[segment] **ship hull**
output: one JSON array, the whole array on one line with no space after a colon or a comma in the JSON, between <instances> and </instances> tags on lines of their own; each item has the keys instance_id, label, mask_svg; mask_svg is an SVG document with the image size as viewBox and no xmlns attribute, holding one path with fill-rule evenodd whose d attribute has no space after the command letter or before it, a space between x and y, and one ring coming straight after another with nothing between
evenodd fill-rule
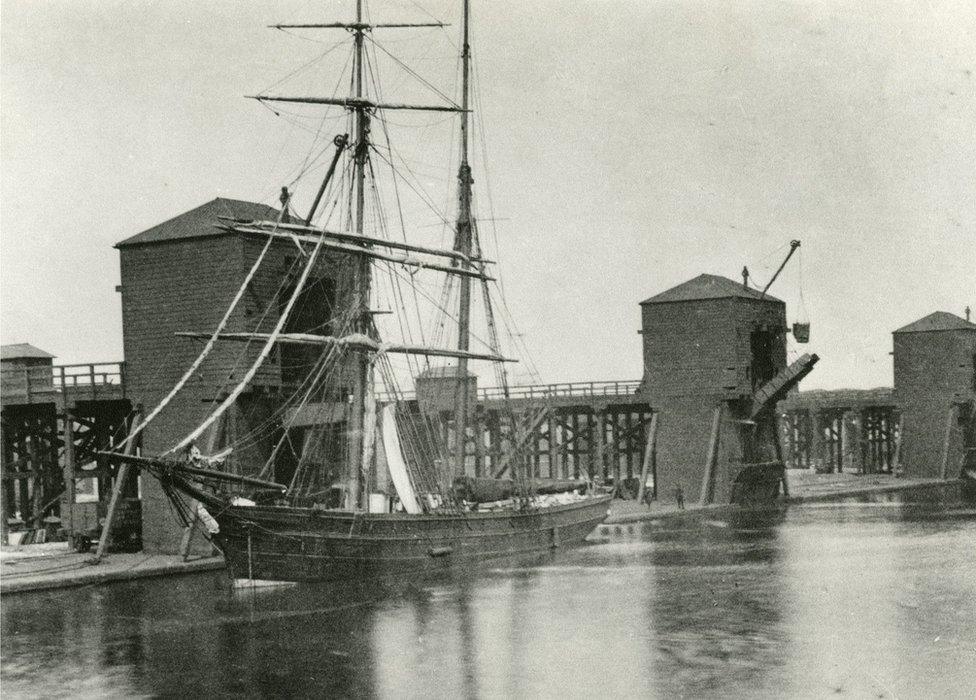
<instances>
[{"instance_id":1,"label":"ship hull","mask_svg":"<svg viewBox=\"0 0 976 700\"><path fill-rule=\"evenodd\" d=\"M221 508L219 503L208 503L221 530L212 537L223 552L233 577L278 581L326 581L357 577L434 571L488 559L536 553L580 543L608 514L610 495L597 495L574 503L515 512L482 512L448 515L370 514L287 507L235 506Z\"/></svg>"}]
</instances>

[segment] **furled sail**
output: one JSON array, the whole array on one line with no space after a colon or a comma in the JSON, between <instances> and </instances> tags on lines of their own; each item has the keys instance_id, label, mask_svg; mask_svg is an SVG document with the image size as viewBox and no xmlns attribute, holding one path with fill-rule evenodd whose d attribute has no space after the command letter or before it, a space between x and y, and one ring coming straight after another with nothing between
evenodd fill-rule
<instances>
[{"instance_id":1,"label":"furled sail","mask_svg":"<svg viewBox=\"0 0 976 700\"><path fill-rule=\"evenodd\" d=\"M308 278L317 261L318 255L322 248L322 241L319 241L310 254L299 279L273 331L267 339L258 357L238 384L202 424L164 454L170 454L185 447L194 441L235 402L237 398L245 389L251 381L274 347L277 339L301 293Z\"/></svg>"},{"instance_id":2,"label":"furled sail","mask_svg":"<svg viewBox=\"0 0 976 700\"><path fill-rule=\"evenodd\" d=\"M497 362L516 362L517 360L492 353L469 351L405 344L380 342L365 335L356 333L338 337L304 333L277 333L272 342L284 344L336 347L347 349L373 352L459 358ZM269 340L273 334L253 332L227 332L217 335L220 340L247 342L253 340ZM177 336L196 338L206 337L206 333L185 331L176 333Z\"/></svg>"},{"instance_id":3,"label":"furled sail","mask_svg":"<svg viewBox=\"0 0 976 700\"><path fill-rule=\"evenodd\" d=\"M121 451L127 447L145 428L170 402L181 390L202 364L216 345L217 340L226 327L230 318L246 291L274 241L274 237L269 236L263 248L251 268L230 305L225 312L217 327L210 336L205 346L191 365L172 389L135 429L130 432L123 442L118 445L117 449ZM284 211L284 207L279 217L279 223Z\"/></svg>"},{"instance_id":4,"label":"furled sail","mask_svg":"<svg viewBox=\"0 0 976 700\"><path fill-rule=\"evenodd\" d=\"M392 480L400 500L408 514L420 514L422 511L411 482L402 450L396 424L395 407L392 403L384 408L382 416L382 434L388 468Z\"/></svg>"}]
</instances>

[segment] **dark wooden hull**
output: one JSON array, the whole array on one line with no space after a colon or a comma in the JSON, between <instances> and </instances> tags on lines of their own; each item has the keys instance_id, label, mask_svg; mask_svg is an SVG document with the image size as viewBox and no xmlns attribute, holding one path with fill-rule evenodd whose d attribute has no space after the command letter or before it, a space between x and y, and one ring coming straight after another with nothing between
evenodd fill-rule
<instances>
[{"instance_id":1,"label":"dark wooden hull","mask_svg":"<svg viewBox=\"0 0 976 700\"><path fill-rule=\"evenodd\" d=\"M371 514L289 507L229 506L216 502L205 503L221 529L212 538L224 553L234 578L292 581L316 581L432 571L491 558L516 556L580 543L608 514L610 495L595 495L575 503L517 512L479 512L451 515Z\"/></svg>"}]
</instances>

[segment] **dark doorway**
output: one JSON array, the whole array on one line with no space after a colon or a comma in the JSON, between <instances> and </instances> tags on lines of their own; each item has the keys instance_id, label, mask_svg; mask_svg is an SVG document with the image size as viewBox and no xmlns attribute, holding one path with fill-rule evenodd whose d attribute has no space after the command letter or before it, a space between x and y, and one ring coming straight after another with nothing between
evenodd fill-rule
<instances>
[{"instance_id":1,"label":"dark doorway","mask_svg":"<svg viewBox=\"0 0 976 700\"><path fill-rule=\"evenodd\" d=\"M750 336L750 341L752 361L751 366L752 387L754 392L775 376L778 370L775 360L775 352L776 344L779 333L775 330L763 327L753 330Z\"/></svg>"},{"instance_id":2,"label":"dark doorway","mask_svg":"<svg viewBox=\"0 0 976 700\"><path fill-rule=\"evenodd\" d=\"M299 296L283 329L285 333L301 333L321 335L331 335L334 331L334 315L335 293L333 281L326 277L308 281ZM280 351L282 381L287 385L294 385L299 383L309 374L322 353L322 347L290 344L281 344ZM279 313L283 312L294 291L294 285L284 290L279 299Z\"/></svg>"}]
</instances>

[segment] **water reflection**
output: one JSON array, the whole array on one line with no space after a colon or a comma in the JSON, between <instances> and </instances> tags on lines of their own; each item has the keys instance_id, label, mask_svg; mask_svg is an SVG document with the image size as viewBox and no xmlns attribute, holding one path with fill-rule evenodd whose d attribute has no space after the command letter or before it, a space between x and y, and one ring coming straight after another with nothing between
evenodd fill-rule
<instances>
[{"instance_id":1,"label":"water reflection","mask_svg":"<svg viewBox=\"0 0 976 700\"><path fill-rule=\"evenodd\" d=\"M976 512L858 505L843 507L795 508L777 513L646 526L607 542L520 562L496 563L474 573L455 572L435 579L368 582L232 593L220 575L152 580L85 589L3 597L0 626L4 695L143 696L151 695L429 697L730 696L818 696L844 694L873 697L964 696L976 683Z\"/></svg>"},{"instance_id":2,"label":"water reflection","mask_svg":"<svg viewBox=\"0 0 976 700\"><path fill-rule=\"evenodd\" d=\"M725 695L730 687L753 689L764 686L766 674L781 664L787 651L780 624L783 608L782 561L777 524L782 521L783 512L762 512L730 519L706 520L677 537L660 540L653 554L656 587L650 606L658 640L653 656L657 696L691 695Z\"/></svg>"}]
</instances>

